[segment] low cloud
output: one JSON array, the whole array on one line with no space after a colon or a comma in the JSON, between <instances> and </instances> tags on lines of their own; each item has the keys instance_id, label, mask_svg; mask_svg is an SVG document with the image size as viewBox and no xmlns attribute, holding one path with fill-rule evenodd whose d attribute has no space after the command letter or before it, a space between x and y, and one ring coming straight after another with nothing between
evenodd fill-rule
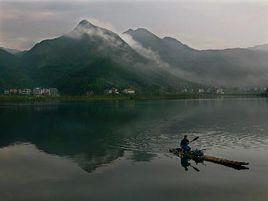
<instances>
[{"instance_id":1,"label":"low cloud","mask_svg":"<svg viewBox=\"0 0 268 201\"><path fill-rule=\"evenodd\" d=\"M105 44L111 46L118 46L122 44L124 42L119 40L118 39L115 34L114 34L108 30L101 28L90 23L87 24L82 24L84 25L79 24L74 30L67 34L65 35L67 36L76 39L81 39L85 34L91 37L99 37L104 40Z\"/></svg>"},{"instance_id":2,"label":"low cloud","mask_svg":"<svg viewBox=\"0 0 268 201\"><path fill-rule=\"evenodd\" d=\"M114 32L117 33L118 33L118 31L114 26L113 24L107 21L100 20L96 18L84 18L88 21L93 24L99 27L101 27Z\"/></svg>"},{"instance_id":3,"label":"low cloud","mask_svg":"<svg viewBox=\"0 0 268 201\"><path fill-rule=\"evenodd\" d=\"M146 27L161 36L172 36L197 49L212 49L238 47L247 47L259 44L268 43L267 39L268 33L267 23L268 11L267 0L228 0L196 0L186 1L180 0L167 3L163 1L157 1L149 0L137 2L128 1L106 0L102 1L92 0L81 0L77 1L63 0L56 1L52 0L0 0L0 43L8 47L27 49L31 47L30 44L23 46L17 45L16 38L20 37L27 38L33 42L40 38L45 39L59 36L69 31L82 17L88 19L94 24L108 29L113 31L118 30L122 32L131 27L135 28ZM8 37L2 38L3 33ZM115 29L111 24L111 23L117 28ZM231 3L222 3L227 1ZM104 22L108 21L112 23Z\"/></svg>"},{"instance_id":4,"label":"low cloud","mask_svg":"<svg viewBox=\"0 0 268 201\"><path fill-rule=\"evenodd\" d=\"M131 35L125 33L120 35L123 40L127 43L137 52L141 55L155 62L158 66L168 68L169 66L170 65L163 61L162 61L160 57L157 52L154 51L148 48L143 47L142 45L135 40L133 38Z\"/></svg>"}]
</instances>

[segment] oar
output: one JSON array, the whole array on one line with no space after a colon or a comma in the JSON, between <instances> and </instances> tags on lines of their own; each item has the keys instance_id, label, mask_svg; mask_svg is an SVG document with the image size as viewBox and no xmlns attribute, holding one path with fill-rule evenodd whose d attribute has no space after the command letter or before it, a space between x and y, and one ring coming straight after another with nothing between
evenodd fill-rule
<instances>
[{"instance_id":1,"label":"oar","mask_svg":"<svg viewBox=\"0 0 268 201\"><path fill-rule=\"evenodd\" d=\"M198 172L201 171L199 169L195 167L190 164L191 167Z\"/></svg>"},{"instance_id":2,"label":"oar","mask_svg":"<svg viewBox=\"0 0 268 201\"><path fill-rule=\"evenodd\" d=\"M198 137L196 137L192 140L189 142L197 141L195 140L199 139L199 135Z\"/></svg>"}]
</instances>

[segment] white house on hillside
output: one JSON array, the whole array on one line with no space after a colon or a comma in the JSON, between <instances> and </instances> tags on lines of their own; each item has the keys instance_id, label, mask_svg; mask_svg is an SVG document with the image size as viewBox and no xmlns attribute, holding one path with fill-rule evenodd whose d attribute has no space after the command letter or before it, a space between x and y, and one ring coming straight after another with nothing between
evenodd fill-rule
<instances>
[{"instance_id":1,"label":"white house on hillside","mask_svg":"<svg viewBox=\"0 0 268 201\"><path fill-rule=\"evenodd\" d=\"M123 92L125 94L135 94L135 90L131 89L124 89Z\"/></svg>"}]
</instances>

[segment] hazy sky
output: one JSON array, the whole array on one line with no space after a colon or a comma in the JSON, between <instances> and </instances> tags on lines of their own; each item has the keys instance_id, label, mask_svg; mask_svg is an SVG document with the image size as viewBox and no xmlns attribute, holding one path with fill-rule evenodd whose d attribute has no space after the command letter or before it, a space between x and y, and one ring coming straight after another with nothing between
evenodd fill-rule
<instances>
[{"instance_id":1,"label":"hazy sky","mask_svg":"<svg viewBox=\"0 0 268 201\"><path fill-rule=\"evenodd\" d=\"M261 44L268 43L268 0L179 0L175 1L133 0L118 1L114 0L82 0L78 1L72 0L0 0L0 46L19 49L27 49L32 47L35 43L47 38L51 38L59 36L73 29L81 19L87 19L94 24L110 29L118 33L120 33L130 28L144 27L153 32L161 37L166 36L171 36L197 49L212 49L236 47L247 47Z\"/></svg>"}]
</instances>

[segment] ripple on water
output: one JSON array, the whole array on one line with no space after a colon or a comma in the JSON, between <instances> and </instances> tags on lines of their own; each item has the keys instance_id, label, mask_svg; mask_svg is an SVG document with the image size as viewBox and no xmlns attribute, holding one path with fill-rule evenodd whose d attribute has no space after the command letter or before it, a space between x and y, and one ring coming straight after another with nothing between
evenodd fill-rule
<instances>
[{"instance_id":1,"label":"ripple on water","mask_svg":"<svg viewBox=\"0 0 268 201\"><path fill-rule=\"evenodd\" d=\"M185 135L188 135L190 139L192 139L197 136L201 137L196 141L191 144L193 148L204 149L210 150L211 149L233 149L235 148L252 149L256 150L261 149L268 149L268 136L264 136L263 134L257 133L242 132L238 133L224 132L221 130L208 130L210 131L190 132L185 132L171 135L167 133L163 133L159 135L147 135L145 131L142 135L125 137L118 143L113 146L126 150L139 151L151 153L161 154L166 153L169 148L179 146L180 139Z\"/></svg>"}]
</instances>

